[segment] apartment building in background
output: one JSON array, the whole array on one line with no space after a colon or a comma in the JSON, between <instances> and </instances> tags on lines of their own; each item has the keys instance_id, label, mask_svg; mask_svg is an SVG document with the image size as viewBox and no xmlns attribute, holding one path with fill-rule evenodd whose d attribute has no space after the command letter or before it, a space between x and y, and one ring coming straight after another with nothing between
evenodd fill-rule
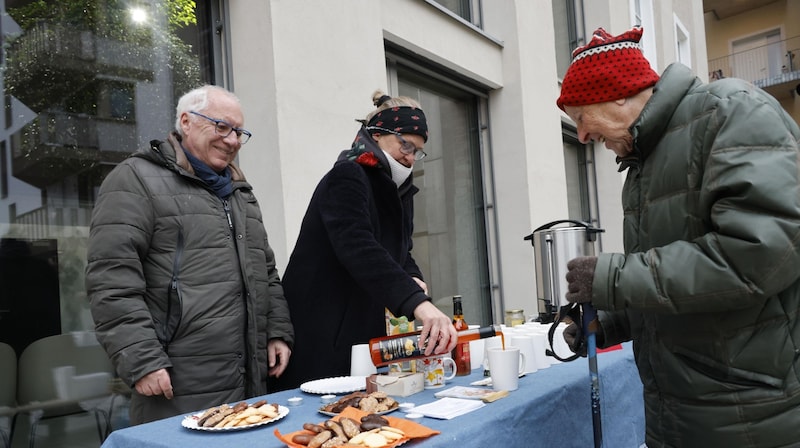
<instances>
[{"instance_id":1,"label":"apartment building in background","mask_svg":"<svg viewBox=\"0 0 800 448\"><path fill-rule=\"evenodd\" d=\"M755 0L740 2L729 2L721 0L705 0L705 26L710 81L725 77L735 77L745 79L762 88L779 100L784 109L788 111L795 121L800 122L800 0Z\"/></svg>"}]
</instances>

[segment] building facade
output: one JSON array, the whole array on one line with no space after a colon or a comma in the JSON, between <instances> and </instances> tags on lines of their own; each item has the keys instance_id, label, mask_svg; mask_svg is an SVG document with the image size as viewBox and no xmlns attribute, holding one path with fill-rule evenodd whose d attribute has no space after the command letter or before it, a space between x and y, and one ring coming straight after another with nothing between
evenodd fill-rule
<instances>
[{"instance_id":1,"label":"building facade","mask_svg":"<svg viewBox=\"0 0 800 448\"><path fill-rule=\"evenodd\" d=\"M796 121L800 123L800 0L773 0L741 2L744 9L727 9L733 6L722 2L707 2L705 18L705 28L709 65L709 78L713 80L724 77L743 78L762 88L778 99L783 107Z\"/></svg>"},{"instance_id":2,"label":"building facade","mask_svg":"<svg viewBox=\"0 0 800 448\"><path fill-rule=\"evenodd\" d=\"M428 118L431 136L425 147L428 157L414 166L415 183L422 189L416 199L414 255L426 276L435 304L450 314L452 294L461 294L468 323L501 323L506 309L524 309L528 318L536 318L538 307L533 249L523 238L542 225L561 219L581 220L604 230L596 244L599 251L622 251L620 194L623 180L610 150L577 141L574 125L554 104L573 49L587 41L598 26L616 35L636 24L645 27L642 47L657 73L676 60L686 64L705 81L712 70L705 50L708 29L729 40L697 0L582 1L578 0L227 0L57 1L47 6L24 0L0 0L5 51L2 56L5 113L0 145L0 255L3 283L0 287L0 340L12 343L19 352L32 341L50 334L92 331L92 323L82 282L89 217L102 178L123 158L152 139L163 139L173 126L177 97L202 82L225 86L240 96L251 141L241 149L238 161L259 199L280 271L287 265L311 192L342 150L349 147L377 89L419 99ZM26 272L43 286L32 292L21 279ZM36 260L42 267L14 271L22 260ZM797 0L776 1L797 15ZM781 37L800 34L784 24ZM714 45L708 54L725 53Z\"/></svg>"}]
</instances>

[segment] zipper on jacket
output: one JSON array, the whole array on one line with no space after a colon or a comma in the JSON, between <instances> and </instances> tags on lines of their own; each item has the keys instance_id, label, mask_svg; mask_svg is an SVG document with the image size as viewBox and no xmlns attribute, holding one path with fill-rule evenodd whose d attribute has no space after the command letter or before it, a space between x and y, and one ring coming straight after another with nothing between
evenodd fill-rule
<instances>
[{"instance_id":1,"label":"zipper on jacket","mask_svg":"<svg viewBox=\"0 0 800 448\"><path fill-rule=\"evenodd\" d=\"M231 216L231 210L228 199L222 199L222 201L230 232L235 244L235 234ZM238 254L238 248L237 251Z\"/></svg>"},{"instance_id":2,"label":"zipper on jacket","mask_svg":"<svg viewBox=\"0 0 800 448\"><path fill-rule=\"evenodd\" d=\"M179 286L179 275L184 247L184 238L182 229L179 229L175 253L173 261L173 267L171 281L167 295L166 314L160 333L157 327L157 335L164 349L165 353L169 354L169 346L174 338L182 319L182 293Z\"/></svg>"},{"instance_id":3,"label":"zipper on jacket","mask_svg":"<svg viewBox=\"0 0 800 448\"><path fill-rule=\"evenodd\" d=\"M243 315L244 321L244 326L243 337L246 342L248 340L249 324L249 315L247 299L248 297L248 289L243 267L241 265L241 261L238 261L239 255L239 250L234 225L232 221L232 213L229 201L226 199L222 199L223 207L229 227L231 236L236 253L238 262L240 266L239 270L241 279L242 291L242 304L244 311ZM244 363L246 369L250 362L250 352L248 348L249 344L245 344Z\"/></svg>"}]
</instances>

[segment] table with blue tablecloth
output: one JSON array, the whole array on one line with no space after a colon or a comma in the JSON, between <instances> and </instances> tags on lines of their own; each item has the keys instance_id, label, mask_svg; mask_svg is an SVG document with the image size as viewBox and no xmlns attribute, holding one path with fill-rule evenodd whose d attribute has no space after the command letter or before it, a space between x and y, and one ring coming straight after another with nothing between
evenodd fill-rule
<instances>
[{"instance_id":1,"label":"table with blue tablecloth","mask_svg":"<svg viewBox=\"0 0 800 448\"><path fill-rule=\"evenodd\" d=\"M594 447L588 362L584 357L568 363L559 363L520 378L518 390L477 410L450 420L442 420L425 417L419 423L441 433L426 439L412 440L403 446L428 448L445 447ZM286 446L273 435L275 428L284 434L302 429L303 423L324 421L327 417L317 411L323 404L319 395L306 393L296 389L269 394L259 398L288 407L289 414L275 422L250 429L224 432L210 432L187 429L181 425L184 415L113 431L101 448L130 448L151 447L178 448L215 447L248 447L281 448ZM603 446L617 448L638 448L644 443L644 423L642 389L629 342L617 350L598 354ZM441 389L431 389L397 400L422 405L436 400L433 394ZM449 380L445 388L455 385L467 386L472 382L483 378L482 369L475 369L472 374ZM289 406L288 398L304 397L300 406ZM401 410L388 415L403 418Z\"/></svg>"}]
</instances>

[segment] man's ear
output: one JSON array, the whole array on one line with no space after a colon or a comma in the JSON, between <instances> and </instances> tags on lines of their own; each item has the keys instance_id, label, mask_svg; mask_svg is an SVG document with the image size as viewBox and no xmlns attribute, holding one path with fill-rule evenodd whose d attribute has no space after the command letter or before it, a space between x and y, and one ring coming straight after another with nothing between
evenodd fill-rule
<instances>
[{"instance_id":1,"label":"man's ear","mask_svg":"<svg viewBox=\"0 0 800 448\"><path fill-rule=\"evenodd\" d=\"M373 140L378 141L378 137L382 134L378 133L373 133L372 136Z\"/></svg>"},{"instance_id":2,"label":"man's ear","mask_svg":"<svg viewBox=\"0 0 800 448\"><path fill-rule=\"evenodd\" d=\"M627 99L628 98L623 98L615 100L615 103L620 106L624 105L626 103Z\"/></svg>"}]
</instances>

